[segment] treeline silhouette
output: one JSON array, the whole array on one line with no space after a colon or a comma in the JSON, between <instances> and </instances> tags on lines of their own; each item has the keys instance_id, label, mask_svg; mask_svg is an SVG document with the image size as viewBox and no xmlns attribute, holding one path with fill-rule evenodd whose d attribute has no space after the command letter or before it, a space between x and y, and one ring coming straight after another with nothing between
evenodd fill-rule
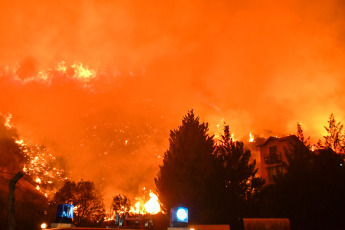
<instances>
[{"instance_id":1,"label":"treeline silhouette","mask_svg":"<svg viewBox=\"0 0 345 230\"><path fill-rule=\"evenodd\" d=\"M224 125L224 135L216 142L212 136L208 134L208 124L200 121L192 110L185 115L180 126L170 132L170 148L165 152L163 161L155 181L160 200L168 214L172 207L180 205L188 207L190 211L190 223L201 224L230 224L233 229L241 229L241 218L289 218L293 229L345 229L345 167L343 155L335 152L332 148L343 149L339 144L343 144L342 125L336 122L332 113L329 123L329 127L325 127L328 133L325 137L326 142L323 146L320 140L316 149L308 143L311 138L304 138L302 129L299 125L298 136L301 140L300 144L295 145L293 149L285 150L289 162L285 165L287 173L274 178L275 183L265 186L262 178L257 176L256 160L250 161L251 154L249 150L245 150L242 142L233 140L228 126Z\"/></svg>"},{"instance_id":2,"label":"treeline silhouette","mask_svg":"<svg viewBox=\"0 0 345 230\"><path fill-rule=\"evenodd\" d=\"M274 184L265 185L263 179L257 175L257 168L256 161L251 159L251 152L245 148L243 142L232 140L229 125L224 125L223 135L217 140L208 133L208 124L202 121L190 110L184 117L180 126L176 129L171 130L169 140L169 149L164 153L164 157L155 181L158 195L166 214L159 214L156 218L156 229L166 229L171 208L178 205L189 207L190 223L199 224L230 224L232 229L241 229L241 218L289 218L293 229L345 229L345 171L344 154L345 138L342 124L336 121L332 113L330 117L324 143L320 140L316 145L312 145L309 138L304 137L302 127L298 124L297 137L302 141L292 149L287 149L285 153L287 157L286 174L279 175L274 178ZM16 194L16 229L39 229L39 225L44 221L53 222L57 204L62 203L73 203L83 207L77 217L78 225L83 226L98 226L102 224L105 216L103 198L100 192L91 181L84 181L76 182L65 180L64 184L49 202L42 193L36 191L31 177L26 177L27 184L19 181ZM0 204L1 208L0 223L0 229L7 229L7 215L8 183L14 173L22 169L26 160L22 150L16 142L17 134L15 130L4 126L4 120L0 117ZM118 194L113 198L112 211L129 210L130 203L126 196Z\"/></svg>"}]
</instances>

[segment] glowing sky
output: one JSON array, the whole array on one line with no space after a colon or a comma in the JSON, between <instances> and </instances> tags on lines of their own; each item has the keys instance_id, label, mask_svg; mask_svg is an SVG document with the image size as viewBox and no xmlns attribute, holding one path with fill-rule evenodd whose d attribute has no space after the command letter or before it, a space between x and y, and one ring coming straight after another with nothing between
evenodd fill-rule
<instances>
[{"instance_id":1,"label":"glowing sky","mask_svg":"<svg viewBox=\"0 0 345 230\"><path fill-rule=\"evenodd\" d=\"M168 142L169 130L176 128L188 110L193 108L203 121L209 121L211 131L217 131L217 123L227 122L237 137L248 136L249 132L262 136L291 134L296 132L296 123L302 120L306 134L318 139L322 137L323 127L332 111L337 120L345 121L344 105L345 65L345 4L341 1L270 1L210 1L206 0L184 1L113 1L0 1L0 114L12 114L12 123L23 137L45 145L58 156L63 156L67 161L74 179L84 178L94 180L104 185L108 194L122 192L133 196L144 186L154 189L153 180ZM80 66L88 78L81 78L77 70ZM60 70L61 65L66 67L65 71Z\"/></svg>"}]
</instances>

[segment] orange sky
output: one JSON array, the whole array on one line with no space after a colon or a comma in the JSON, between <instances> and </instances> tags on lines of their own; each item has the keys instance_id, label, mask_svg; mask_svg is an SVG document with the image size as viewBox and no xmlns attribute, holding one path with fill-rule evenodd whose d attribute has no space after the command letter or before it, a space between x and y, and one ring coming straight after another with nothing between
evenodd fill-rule
<instances>
[{"instance_id":1,"label":"orange sky","mask_svg":"<svg viewBox=\"0 0 345 230\"><path fill-rule=\"evenodd\" d=\"M323 127L332 111L337 120L345 121L344 105L345 65L345 4L341 1L285 1L281 3L274 1L210 1L206 0L150 1L8 1L0 0L0 113L13 115L12 122L23 137L48 146L54 154L65 157L68 162L73 178L91 179L104 184L107 194L122 192L133 196L144 186L154 189L153 179L157 172L158 165L168 143L169 130L177 127L189 109L193 108L203 121L209 121L211 131L217 130L216 124L226 121L237 137L248 136L249 132L263 136L292 134L296 132L296 123L302 120L306 134L318 139L322 137ZM92 74L90 79L79 79L71 66L76 62L88 67ZM56 70L60 62L65 60L66 74Z\"/></svg>"}]
</instances>

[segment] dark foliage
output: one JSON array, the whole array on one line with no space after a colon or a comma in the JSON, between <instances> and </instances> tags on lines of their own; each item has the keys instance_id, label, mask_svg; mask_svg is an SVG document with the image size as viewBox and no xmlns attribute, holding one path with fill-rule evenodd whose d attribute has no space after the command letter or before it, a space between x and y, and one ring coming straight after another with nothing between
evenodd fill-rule
<instances>
[{"instance_id":1,"label":"dark foliage","mask_svg":"<svg viewBox=\"0 0 345 230\"><path fill-rule=\"evenodd\" d=\"M310 140L310 136L307 138L304 137L304 132L300 123L297 123L297 135L296 135L297 137L306 147L311 148Z\"/></svg>"},{"instance_id":2,"label":"dark foliage","mask_svg":"<svg viewBox=\"0 0 345 230\"><path fill-rule=\"evenodd\" d=\"M223 192L222 200L218 201L223 205L219 209L223 212L219 215L223 215L223 222L232 221L237 219L254 215L254 203L255 203L259 192L264 183L263 178L255 176L258 170L256 167L256 161L254 160L250 163L251 152L244 149L243 142L233 140L228 126L224 126L224 133L220 142L216 147L216 155L219 162L220 169L218 177L220 178L223 183L222 188L222 194Z\"/></svg>"},{"instance_id":3,"label":"dark foliage","mask_svg":"<svg viewBox=\"0 0 345 230\"><path fill-rule=\"evenodd\" d=\"M72 204L76 207L74 218L74 224L77 226L98 226L102 223L104 219L105 213L103 202L103 198L100 192L96 188L93 182L80 180L82 181L77 183L70 181L66 181L62 188L56 193L51 203L50 208L51 218L55 212L56 214L57 206L61 204L67 203Z\"/></svg>"},{"instance_id":4,"label":"dark foliage","mask_svg":"<svg viewBox=\"0 0 345 230\"><path fill-rule=\"evenodd\" d=\"M113 197L112 205L111 203L112 208L115 212L116 213L124 213L129 211L131 206L131 202L130 201L127 197L127 196L120 194L119 194Z\"/></svg>"},{"instance_id":5,"label":"dark foliage","mask_svg":"<svg viewBox=\"0 0 345 230\"><path fill-rule=\"evenodd\" d=\"M241 217L253 215L255 202L257 202L257 195L263 184L263 180L255 176L257 172L256 161L250 162L251 154L249 150L245 150L242 142L233 141L228 126L225 126L224 133L220 142L217 146L214 144L213 137L208 135L208 127L207 123L200 123L199 118L195 116L192 110L184 118L180 127L176 130L171 131L170 138L170 148L165 152L163 163L160 167L159 174L155 180L160 200L168 211L173 207L177 205L186 205L190 210L190 222L200 224L212 224L229 223Z\"/></svg>"},{"instance_id":6,"label":"dark foliage","mask_svg":"<svg viewBox=\"0 0 345 230\"><path fill-rule=\"evenodd\" d=\"M328 127L323 127L325 128L327 132L327 136L324 136L325 140L325 147L333 149L336 153L340 153L344 154L345 152L345 136L343 133L343 126L340 122L336 122L334 115L332 113L329 118L328 123Z\"/></svg>"},{"instance_id":7,"label":"dark foliage","mask_svg":"<svg viewBox=\"0 0 345 230\"><path fill-rule=\"evenodd\" d=\"M344 161L341 156L335 153L332 149L320 150L316 153L311 152L306 148L296 148L294 152L289 155L289 164L287 174L276 179L276 184L264 189L265 199L263 199L264 209L271 208L271 213L263 213L272 217L290 217L292 229L345 229L345 211L344 207L345 203L345 174Z\"/></svg>"},{"instance_id":8,"label":"dark foliage","mask_svg":"<svg viewBox=\"0 0 345 230\"><path fill-rule=\"evenodd\" d=\"M199 117L196 117L194 114L192 110L183 118L182 125L170 132L170 144L169 149L164 153L163 165L161 165L158 175L155 179L156 186L159 198L168 213L172 207L179 205L183 205L189 208L190 212L190 222L201 223L207 223L211 222L210 216L212 217L215 210L217 194L219 187L215 184L217 175L215 158L213 154L214 148L213 138L207 134L208 130L208 124L199 122Z\"/></svg>"}]
</instances>

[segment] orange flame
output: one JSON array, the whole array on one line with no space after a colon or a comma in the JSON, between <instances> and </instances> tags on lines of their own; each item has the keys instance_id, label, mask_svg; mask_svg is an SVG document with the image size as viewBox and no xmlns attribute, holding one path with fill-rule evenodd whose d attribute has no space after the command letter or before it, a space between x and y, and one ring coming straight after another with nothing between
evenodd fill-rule
<instances>
[{"instance_id":1,"label":"orange flame","mask_svg":"<svg viewBox=\"0 0 345 230\"><path fill-rule=\"evenodd\" d=\"M139 200L135 203L134 207L131 207L130 211L131 213L140 214L145 214L149 213L152 214L156 214L160 212L161 210L159 201L157 195L152 192L149 193L150 198L146 203L143 199L137 198Z\"/></svg>"},{"instance_id":2,"label":"orange flame","mask_svg":"<svg viewBox=\"0 0 345 230\"><path fill-rule=\"evenodd\" d=\"M254 142L254 135L252 135L251 131L249 134L249 142Z\"/></svg>"}]
</instances>

